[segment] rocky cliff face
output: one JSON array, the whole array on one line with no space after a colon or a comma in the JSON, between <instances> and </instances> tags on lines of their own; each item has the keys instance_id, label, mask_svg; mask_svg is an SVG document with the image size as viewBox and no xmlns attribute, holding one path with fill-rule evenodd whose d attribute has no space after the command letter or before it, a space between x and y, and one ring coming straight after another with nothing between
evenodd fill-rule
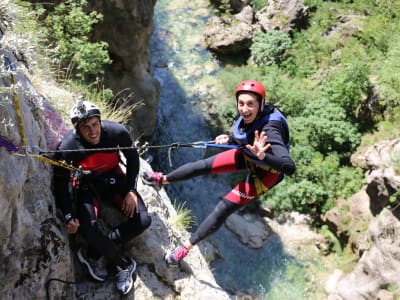
<instances>
[{"instance_id":1,"label":"rocky cliff face","mask_svg":"<svg viewBox=\"0 0 400 300\"><path fill-rule=\"evenodd\" d=\"M134 112L132 126L137 136L143 135L149 137L156 126L156 116L159 99L160 88L158 82L151 76L149 43L153 30L153 15L155 0L149 1L95 0L97 1L90 1L92 9L96 10L104 15L104 19L100 26L95 28L95 38L109 43L109 50L113 63L107 70L105 82L107 87L112 88L115 94L119 93L127 95L133 93L130 101L134 103L143 100L144 106Z\"/></svg>"},{"instance_id":2,"label":"rocky cliff face","mask_svg":"<svg viewBox=\"0 0 400 300\"><path fill-rule=\"evenodd\" d=\"M327 213L326 218L333 226L338 235L348 236L352 250L360 256L360 258L354 269L347 273L341 270L336 270L325 284L325 288L329 300L380 299L395 299L400 290L400 283L398 275L400 271L400 237L399 233L400 223L399 219L400 214L398 205L390 208L390 199L398 201L398 197L396 193L400 187L399 163L398 163L400 139L379 142L372 146L363 154L353 155L352 160L354 164L364 168L367 183L365 187L346 201L339 201L338 206Z\"/></svg>"},{"instance_id":3,"label":"rocky cliff face","mask_svg":"<svg viewBox=\"0 0 400 300\"><path fill-rule=\"evenodd\" d=\"M1 48L0 107L0 167L2 174L0 181L0 279L2 283L0 289L1 299L46 299L46 292L49 299L116 299L120 297L116 289L113 277L103 284L95 283L89 279L85 270L78 264L74 249L77 241L68 237L63 222L57 217L51 185L52 165L38 159L34 155L39 153L30 146L35 146L43 150L54 149L66 129L66 125L44 95L38 92L35 87L25 75L23 67L8 49ZM125 251L136 258L138 264L135 288L126 298L151 299L229 299L229 295L219 287L198 248L185 259L187 263L176 269L169 269L163 261L163 254L174 246L180 239L187 238L187 233L174 231L168 220L176 214L165 192L156 193L153 189L142 186L139 182L139 190L147 205L152 218L152 225L148 230L125 247ZM105 228L122 217L114 208L106 208L102 213L108 216L104 224ZM8 71L3 68L5 58L15 67L16 71ZM20 112L24 127L20 132L17 116ZM141 161L141 170L151 168L145 161ZM71 97L70 93L58 89L58 93L63 93L62 97ZM22 136L26 137L27 148L15 148L23 145ZM19 99L20 109L16 109L14 102ZM46 88L54 91L51 86L51 82L47 81ZM58 280L76 282L73 284L67 284Z\"/></svg>"}]
</instances>

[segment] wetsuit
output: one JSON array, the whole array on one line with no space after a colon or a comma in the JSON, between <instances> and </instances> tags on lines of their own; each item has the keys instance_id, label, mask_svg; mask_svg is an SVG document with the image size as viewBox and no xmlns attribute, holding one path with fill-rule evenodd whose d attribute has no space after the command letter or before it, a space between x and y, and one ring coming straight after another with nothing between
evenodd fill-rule
<instances>
[{"instance_id":1,"label":"wetsuit","mask_svg":"<svg viewBox=\"0 0 400 300\"><path fill-rule=\"evenodd\" d=\"M125 264L120 255L115 244L102 233L97 224L100 201L111 201L120 208L124 198L129 191L135 191L138 197L138 208L134 215L116 227L119 232L121 242L125 242L138 235L150 226L151 220L147 213L147 209L141 197L136 190L137 177L139 169L139 156L135 148L121 150L126 159L126 175L120 167L120 156L117 150L87 151L83 149L91 149L125 147L131 147L133 143L127 130L123 125L107 120L101 122L101 133L100 142L95 145L90 144L83 140L75 130L69 130L65 135L58 148L60 150L71 150L82 149L82 151L72 152L57 152L55 158L64 161L77 167L82 166L84 170L90 170L91 174L82 176L78 188L69 192L70 180L70 171L60 167L54 167L54 182L56 202L63 214L66 222L74 218L78 218L80 223L79 231L85 238L88 243L88 254L94 259L104 256L116 265L120 266ZM76 193L74 198L71 193Z\"/></svg>"},{"instance_id":2,"label":"wetsuit","mask_svg":"<svg viewBox=\"0 0 400 300\"><path fill-rule=\"evenodd\" d=\"M289 141L289 132L286 124L277 120L271 120L264 124L259 124L260 128L252 128L255 129L247 135L248 144L252 145L254 141L254 131L265 131L267 138L267 142L272 146L266 153L264 160L262 161L250 156L242 149L233 149L222 152L208 158L183 165L170 173L166 174L167 179L170 183L175 181L187 179L200 175L211 174L216 174L226 172L234 172L247 169L249 171L245 178L234 187L217 205L210 215L204 220L190 238L191 245L195 244L217 230L224 222L228 216L242 206L254 201L261 194L266 192L275 185L281 181L284 175L292 175L295 171L295 164L291 158L288 147ZM272 114L276 108L271 105L267 105L264 109L260 117L261 119L264 114ZM254 124L242 124L244 132Z\"/></svg>"}]
</instances>

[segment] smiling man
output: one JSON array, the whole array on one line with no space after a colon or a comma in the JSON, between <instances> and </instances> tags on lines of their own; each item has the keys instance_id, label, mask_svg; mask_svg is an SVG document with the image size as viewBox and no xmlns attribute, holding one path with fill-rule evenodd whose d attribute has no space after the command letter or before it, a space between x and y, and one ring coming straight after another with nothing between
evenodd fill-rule
<instances>
[{"instance_id":1,"label":"smiling man","mask_svg":"<svg viewBox=\"0 0 400 300\"><path fill-rule=\"evenodd\" d=\"M112 121L102 120L99 108L93 103L89 101L78 101L71 111L70 116L74 129L69 130L65 135L59 146L55 158L82 169L81 177L76 178L67 170L61 167L54 167L54 187L57 206L62 211L68 234L80 233L87 242L87 252L80 248L77 253L78 258L88 270L90 275L97 281L105 281L108 275L106 261L111 263L116 270L116 285L121 294L127 294L133 286L133 277L136 267L136 261L131 257L126 256L118 250L118 244L124 243L140 234L150 226L151 221L144 203L136 189L137 177L139 170L139 156L127 129L122 125ZM106 235L101 231L98 225L98 215L100 204L105 201L109 201L115 204L127 218ZM119 146L126 159L126 174L120 166L120 157Z\"/></svg>"}]
</instances>

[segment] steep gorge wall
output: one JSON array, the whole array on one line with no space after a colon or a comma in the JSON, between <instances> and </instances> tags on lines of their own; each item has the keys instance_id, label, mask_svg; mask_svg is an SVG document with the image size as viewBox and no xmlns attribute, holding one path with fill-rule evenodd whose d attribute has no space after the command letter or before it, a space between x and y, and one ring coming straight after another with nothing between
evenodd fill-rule
<instances>
[{"instance_id":1,"label":"steep gorge wall","mask_svg":"<svg viewBox=\"0 0 400 300\"><path fill-rule=\"evenodd\" d=\"M95 300L116 299L120 297L116 289L113 276L102 285L92 281L83 267L78 263L75 254L77 240L72 244L64 224L57 215L51 184L52 178L52 165L33 158L31 146L37 146L42 150L53 149L65 131L66 126L58 113L42 94L38 93L31 81L24 75L23 68L10 51L0 49L1 58L7 57L16 68L13 72L3 72L0 81L0 133L2 145L5 140L18 147L23 146L21 136L25 134L29 153L22 151L14 152L15 148L0 146L0 168L2 172L0 179L0 278L1 282L0 293L2 300L21 299L46 299L46 286L49 282L49 299L91 299ZM141 299L230 299L229 295L218 286L205 260L197 247L186 260L188 264L185 268L170 269L163 260L164 253L175 246L179 239L187 238L188 232L178 232L171 227L169 219L177 215L165 191L157 192L153 189L142 185L139 180L138 189L145 202L152 218L152 224L148 230L125 246L126 253L136 258L138 263L135 289L127 297L132 299L136 296ZM123 217L118 210L105 206L102 212L108 218L103 223L105 231L113 224L119 223ZM23 131L19 130L17 115L19 111L23 119ZM151 170L150 166L142 159L140 171ZM78 283L72 285L57 281L47 281L52 278ZM20 110L13 104L16 96L19 100ZM12 84L12 75L16 83Z\"/></svg>"},{"instance_id":2,"label":"steep gorge wall","mask_svg":"<svg viewBox=\"0 0 400 300\"><path fill-rule=\"evenodd\" d=\"M51 167L29 156L18 156L2 147L0 151L0 167L1 171L0 186L0 276L1 285L0 292L2 299L44 299L45 293L44 285L47 279L52 276L60 278L70 279L73 271L70 254L68 248L68 239L62 231L63 226L55 215L55 207L51 189ZM15 74L0 78L1 94L0 119L0 136L7 139L16 146L22 146L21 136L18 125L16 110L14 104L14 97L18 97L20 104L24 127L24 132L28 145L34 145L46 150L47 145L45 133L46 125L37 113L41 106L45 105L44 100L19 71ZM14 65L18 66L18 62L10 52L1 48L1 57L7 57ZM54 293L55 298L70 297L71 293L61 287ZM14 76L17 94L13 95L11 76Z\"/></svg>"},{"instance_id":3,"label":"steep gorge wall","mask_svg":"<svg viewBox=\"0 0 400 300\"><path fill-rule=\"evenodd\" d=\"M104 18L103 22L95 28L95 39L106 41L109 45L109 50L113 63L108 67L105 80L106 86L111 88L116 93L126 90L125 94L133 93L132 102L143 101L145 106L134 112L132 125L134 126L136 136L143 135L149 138L156 125L156 116L159 99L160 87L158 81L152 78L150 63L150 53L149 44L153 29L153 16L156 0L143 1L101 0L90 1L91 8L103 14Z\"/></svg>"}]
</instances>

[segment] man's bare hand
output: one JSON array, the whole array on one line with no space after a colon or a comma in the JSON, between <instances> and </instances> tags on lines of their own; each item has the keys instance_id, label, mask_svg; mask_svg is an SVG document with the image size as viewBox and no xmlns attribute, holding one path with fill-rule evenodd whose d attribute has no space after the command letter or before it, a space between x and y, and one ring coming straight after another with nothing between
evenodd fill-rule
<instances>
[{"instance_id":1,"label":"man's bare hand","mask_svg":"<svg viewBox=\"0 0 400 300\"><path fill-rule=\"evenodd\" d=\"M137 212L138 212L138 198L136 193L132 191L128 192L123 201L122 208L122 213L128 217L133 217L134 213Z\"/></svg>"},{"instance_id":2,"label":"man's bare hand","mask_svg":"<svg viewBox=\"0 0 400 300\"><path fill-rule=\"evenodd\" d=\"M66 226L67 228L67 232L70 234L76 234L80 225L79 220L75 218L73 219L72 219L68 222Z\"/></svg>"}]
</instances>

